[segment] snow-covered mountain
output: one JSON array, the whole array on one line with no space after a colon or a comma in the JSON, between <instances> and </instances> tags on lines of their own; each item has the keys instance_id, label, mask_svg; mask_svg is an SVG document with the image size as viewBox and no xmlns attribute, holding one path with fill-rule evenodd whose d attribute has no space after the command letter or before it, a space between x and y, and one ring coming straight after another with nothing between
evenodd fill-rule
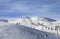
<instances>
[{"instance_id":1,"label":"snow-covered mountain","mask_svg":"<svg viewBox=\"0 0 60 39\"><path fill-rule=\"evenodd\" d=\"M38 16L35 16L35 17L28 17L28 16L27 17L21 17L21 18L12 18L12 19L7 19L7 20L6 19L0 19L0 33L2 33L2 34L0 34L0 35L2 35L2 36L0 36L0 38L4 39L5 38L5 35L6 35L6 39L8 39L7 36L8 35L9 39L19 39L19 37L21 37L21 39L25 39L20 36L23 36L24 35L25 38L27 39L48 39L49 37L50 39L60 39L59 36L60 36L60 21L57 20L53 20L54 19L46 18L46 17L38 17ZM14 32L17 32L15 34L17 33L17 35L18 37L17 37L13 34ZM21 34L19 33L20 29L23 29L21 30L22 33ZM9 33L12 33L12 35L9 34ZM11 38L9 36L12 36ZM17 38L14 38L14 36ZM6 29L5 31L4 29ZM3 34L2 32L4 32ZM5 32L7 32L6 34ZM19 36L18 34L20 34ZM33 37L30 36L33 36ZM21 28L21 27L23 27ZM27 27L25 28L25 27ZM23 33L23 32L25 32ZM37 34L35 35L35 34ZM46 35L46 34L48 34ZM33 38L33 37L35 37ZM6 27L6 28L5 28ZM16 28L15 28L16 27ZM17 28L18 27L18 28ZM11 30L10 30L11 29ZM14 30L15 29L15 30ZM27 31L26 31L27 30ZM33 34L33 35L32 34ZM47 36L48 35L48 36ZM26 36L26 37L25 37ZM46 37L47 36L47 37ZM2 37L3 37L3 38Z\"/></svg>"},{"instance_id":2,"label":"snow-covered mountain","mask_svg":"<svg viewBox=\"0 0 60 39\"><path fill-rule=\"evenodd\" d=\"M6 19L0 19L0 22L8 22L8 20Z\"/></svg>"},{"instance_id":3,"label":"snow-covered mountain","mask_svg":"<svg viewBox=\"0 0 60 39\"><path fill-rule=\"evenodd\" d=\"M40 17L34 16L36 17L25 17L14 19L9 20L10 23L20 23L18 24L26 23L27 25L30 24L30 23L33 24L31 23L38 24L39 23L45 25L51 24L53 21L57 21L49 18L44 17ZM27 24L27 23L28 23L29 24Z\"/></svg>"},{"instance_id":4,"label":"snow-covered mountain","mask_svg":"<svg viewBox=\"0 0 60 39\"><path fill-rule=\"evenodd\" d=\"M24 25L24 26L36 29L41 30L42 29L44 31L53 33L57 33L55 29L56 27L57 26L59 26L60 28L60 26L58 25L57 24L58 24L57 20L52 19L44 17L37 17L39 16L29 17L28 16L26 17L18 18L14 19L10 19L8 22L12 24ZM60 34L60 29L59 27L59 32ZM53 30L53 31L52 32L52 30ZM56 22L57 22L57 23L56 23Z\"/></svg>"}]
</instances>

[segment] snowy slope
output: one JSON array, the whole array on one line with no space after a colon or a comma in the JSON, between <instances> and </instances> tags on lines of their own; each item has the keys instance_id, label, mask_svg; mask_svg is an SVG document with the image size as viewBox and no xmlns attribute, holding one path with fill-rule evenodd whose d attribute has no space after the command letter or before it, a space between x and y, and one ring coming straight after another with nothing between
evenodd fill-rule
<instances>
[{"instance_id":1,"label":"snowy slope","mask_svg":"<svg viewBox=\"0 0 60 39\"><path fill-rule=\"evenodd\" d=\"M60 25L57 25L58 23L56 23L57 22L57 20L53 20L54 19L46 18L46 17L38 17L39 16L29 17L27 16L27 17L17 18L17 19L11 19L8 22L12 24L18 24L18 25L23 25L30 28L33 28L38 30L41 30L46 32L50 32L50 33L56 33L56 34L59 33L60 34L60 29L58 29L59 32L57 32L57 30L55 30L55 27ZM60 23L59 24L60 24Z\"/></svg>"},{"instance_id":2,"label":"snowy slope","mask_svg":"<svg viewBox=\"0 0 60 39\"><path fill-rule=\"evenodd\" d=\"M0 30L0 39L60 39L60 38L57 38L58 36L54 34L41 31L27 27L20 25L6 25L8 26L4 26L2 27L0 26L1 27Z\"/></svg>"},{"instance_id":3,"label":"snowy slope","mask_svg":"<svg viewBox=\"0 0 60 39\"><path fill-rule=\"evenodd\" d=\"M23 18L18 18L14 19L16 18L5 20L7 19L0 20L0 39L60 39L60 31L58 29L58 33L57 35L57 30L55 30L55 26L58 25L59 27L60 21L57 21L49 18L41 17L21 17Z\"/></svg>"}]
</instances>

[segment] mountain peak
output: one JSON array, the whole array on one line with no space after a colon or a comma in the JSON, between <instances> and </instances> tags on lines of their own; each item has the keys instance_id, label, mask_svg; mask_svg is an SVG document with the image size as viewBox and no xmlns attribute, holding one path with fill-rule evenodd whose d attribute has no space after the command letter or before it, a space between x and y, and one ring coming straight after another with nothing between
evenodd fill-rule
<instances>
[{"instance_id":1,"label":"mountain peak","mask_svg":"<svg viewBox=\"0 0 60 39\"><path fill-rule=\"evenodd\" d=\"M49 18L45 17L41 17L37 16L31 17L26 16L26 18L34 20L46 20L50 22L52 22L56 21L56 20Z\"/></svg>"}]
</instances>

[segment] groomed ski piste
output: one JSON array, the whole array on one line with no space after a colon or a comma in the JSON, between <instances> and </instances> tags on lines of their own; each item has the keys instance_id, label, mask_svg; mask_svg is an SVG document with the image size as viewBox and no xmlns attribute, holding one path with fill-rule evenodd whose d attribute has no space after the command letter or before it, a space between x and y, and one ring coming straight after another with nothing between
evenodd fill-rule
<instances>
[{"instance_id":1,"label":"groomed ski piste","mask_svg":"<svg viewBox=\"0 0 60 39\"><path fill-rule=\"evenodd\" d=\"M60 22L52 19L49 19L48 17L48 19L44 17L20 17L22 18L17 18L9 19L5 20L7 19L1 19L0 22L0 39L60 39L60 28L59 27L60 27L59 23ZM56 27L57 25L58 27Z\"/></svg>"}]
</instances>

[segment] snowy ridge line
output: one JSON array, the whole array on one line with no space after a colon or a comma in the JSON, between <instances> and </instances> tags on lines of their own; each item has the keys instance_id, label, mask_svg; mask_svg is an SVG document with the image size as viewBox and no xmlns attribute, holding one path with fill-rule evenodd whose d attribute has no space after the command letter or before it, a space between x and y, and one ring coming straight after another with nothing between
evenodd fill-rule
<instances>
[{"instance_id":1,"label":"snowy ridge line","mask_svg":"<svg viewBox=\"0 0 60 39\"><path fill-rule=\"evenodd\" d=\"M36 29L47 32L53 33L60 34L60 27L59 29L60 25L58 25L58 22L53 20L52 22L49 18L50 21L47 21L49 20L42 17L23 17L25 18L21 18L9 20L9 23L20 25L25 25L23 26L29 27L35 29ZM57 25L58 27L59 28L56 27Z\"/></svg>"},{"instance_id":2,"label":"snowy ridge line","mask_svg":"<svg viewBox=\"0 0 60 39\"><path fill-rule=\"evenodd\" d=\"M33 29L37 29L38 30L47 32L56 34L60 34L60 31L57 32L57 29L56 31L54 27L54 29L50 27L46 26L38 26L38 27L33 25L31 26L25 25L25 26ZM49 29L48 30L48 28L49 28Z\"/></svg>"}]
</instances>

